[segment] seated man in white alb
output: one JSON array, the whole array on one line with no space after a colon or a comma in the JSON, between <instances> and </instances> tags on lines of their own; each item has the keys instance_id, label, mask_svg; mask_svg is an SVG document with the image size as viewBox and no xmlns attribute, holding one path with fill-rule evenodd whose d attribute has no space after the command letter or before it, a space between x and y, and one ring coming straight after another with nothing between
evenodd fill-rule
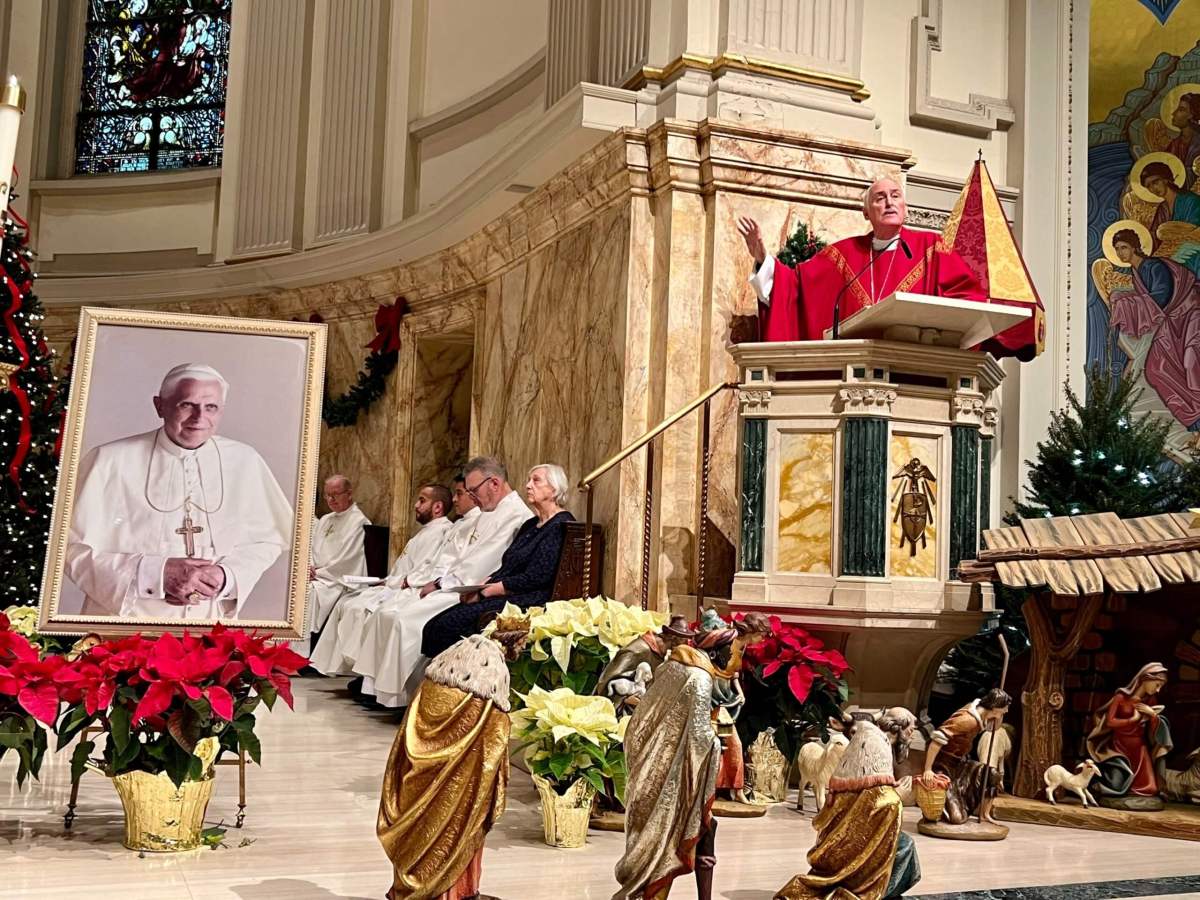
<instances>
[{"instance_id":1,"label":"seated man in white alb","mask_svg":"<svg viewBox=\"0 0 1200 900\"><path fill-rule=\"evenodd\" d=\"M345 475L335 474L326 479L323 486L323 494L330 511L318 520L312 538L311 560L308 570L308 593L307 630L313 637L311 646L315 646L315 636L323 629L330 614L348 588L343 576L365 576L367 569L364 545L364 526L370 522L354 502L352 484Z\"/></svg>"},{"instance_id":2,"label":"seated man in white alb","mask_svg":"<svg viewBox=\"0 0 1200 900\"><path fill-rule=\"evenodd\" d=\"M414 505L415 518L420 527L397 558L384 582L350 591L342 595L330 614L310 660L314 668L326 675L350 674L367 618L387 599L407 587L407 577L416 569L422 568L434 560L452 525L446 514L450 509L451 493L444 485L426 484L421 487Z\"/></svg>"},{"instance_id":3,"label":"seated man in white alb","mask_svg":"<svg viewBox=\"0 0 1200 900\"><path fill-rule=\"evenodd\" d=\"M251 591L291 540L293 511L265 461L253 447L217 434L229 386L215 368L188 362L170 369L153 400L162 427L100 445L89 452L80 465L66 555L65 576L85 594L83 615L202 620L237 618ZM286 618L287 597L279 597L278 619Z\"/></svg>"},{"instance_id":4,"label":"seated man in white alb","mask_svg":"<svg viewBox=\"0 0 1200 900\"><path fill-rule=\"evenodd\" d=\"M380 608L368 621L353 671L364 678L363 695L373 695L379 704L390 707L405 707L420 681L427 661L420 651L423 627L432 617L459 602L461 594L453 589L480 585L497 569L504 554L523 522L531 517L531 511L508 484L506 467L494 457L476 457L464 469L464 489L473 497L481 511L463 549L452 559L447 560L443 573L420 589L408 588L385 608Z\"/></svg>"}]
</instances>

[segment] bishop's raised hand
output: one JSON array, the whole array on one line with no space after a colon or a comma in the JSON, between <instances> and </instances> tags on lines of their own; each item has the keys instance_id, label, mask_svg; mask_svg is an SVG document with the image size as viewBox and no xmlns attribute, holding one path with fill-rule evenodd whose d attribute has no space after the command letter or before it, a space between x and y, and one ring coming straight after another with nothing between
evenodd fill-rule
<instances>
[{"instance_id":1,"label":"bishop's raised hand","mask_svg":"<svg viewBox=\"0 0 1200 900\"><path fill-rule=\"evenodd\" d=\"M737 228L744 241L748 251L756 263L760 264L766 259L766 251L759 225L753 218L743 216L737 218Z\"/></svg>"}]
</instances>

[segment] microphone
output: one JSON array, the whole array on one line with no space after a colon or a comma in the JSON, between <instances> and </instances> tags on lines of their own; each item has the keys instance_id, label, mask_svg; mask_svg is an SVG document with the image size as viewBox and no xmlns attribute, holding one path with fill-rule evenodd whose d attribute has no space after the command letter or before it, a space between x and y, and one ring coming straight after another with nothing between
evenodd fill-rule
<instances>
[{"instance_id":1,"label":"microphone","mask_svg":"<svg viewBox=\"0 0 1200 900\"><path fill-rule=\"evenodd\" d=\"M869 255L868 262L854 275L852 279L844 284L835 297L833 308L833 318L831 334L831 340L838 340L840 333L840 301L844 292L860 278L873 263L873 258ZM899 244L908 259L912 260L912 253L903 237L898 237Z\"/></svg>"}]
</instances>

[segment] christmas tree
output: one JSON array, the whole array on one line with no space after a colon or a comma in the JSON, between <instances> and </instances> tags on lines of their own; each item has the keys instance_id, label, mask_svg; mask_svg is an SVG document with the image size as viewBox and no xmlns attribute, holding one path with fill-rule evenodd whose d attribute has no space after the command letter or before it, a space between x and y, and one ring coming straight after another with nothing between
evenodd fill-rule
<instances>
[{"instance_id":1,"label":"christmas tree","mask_svg":"<svg viewBox=\"0 0 1200 900\"><path fill-rule=\"evenodd\" d=\"M1129 376L1114 379L1096 365L1087 372L1087 401L1083 403L1069 387L1065 388L1068 408L1052 414L1047 439L1038 444L1038 460L1029 462L1027 502L1015 501L1015 513L1008 518L1009 524L1017 524L1016 518L1075 515L1111 511L1123 518L1182 511L1200 504L1200 461L1194 456L1180 464L1167 459L1164 454L1171 423L1148 413L1136 418L1133 408L1141 393Z\"/></svg>"},{"instance_id":2,"label":"christmas tree","mask_svg":"<svg viewBox=\"0 0 1200 900\"><path fill-rule=\"evenodd\" d=\"M813 257L826 246L826 242L811 232L806 224L800 223L784 245L776 255L777 261L783 265L793 267Z\"/></svg>"},{"instance_id":3,"label":"christmas tree","mask_svg":"<svg viewBox=\"0 0 1200 900\"><path fill-rule=\"evenodd\" d=\"M35 604L38 599L57 474L60 433L65 405L65 388L53 373L53 351L48 348L40 324L45 315L33 291L32 252L28 246L26 224L10 210L6 218L0 260L3 288L0 292L0 574L0 609L16 604Z\"/></svg>"}]
</instances>

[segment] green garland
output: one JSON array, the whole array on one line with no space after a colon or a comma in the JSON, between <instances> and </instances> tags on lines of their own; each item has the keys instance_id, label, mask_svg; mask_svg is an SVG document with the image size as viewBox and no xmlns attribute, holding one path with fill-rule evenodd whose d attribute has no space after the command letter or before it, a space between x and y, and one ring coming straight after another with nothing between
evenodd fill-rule
<instances>
[{"instance_id":1,"label":"green garland","mask_svg":"<svg viewBox=\"0 0 1200 900\"><path fill-rule=\"evenodd\" d=\"M806 224L801 223L776 256L779 263L791 267L810 259L818 253L827 245L825 241L811 232Z\"/></svg>"},{"instance_id":2,"label":"green garland","mask_svg":"<svg viewBox=\"0 0 1200 900\"><path fill-rule=\"evenodd\" d=\"M352 426L356 423L360 412L364 412L385 392L387 376L395 369L398 359L398 350L384 353L372 352L367 356L363 369L359 371L356 382L344 393L336 397L326 396L321 417L329 428Z\"/></svg>"}]
</instances>

